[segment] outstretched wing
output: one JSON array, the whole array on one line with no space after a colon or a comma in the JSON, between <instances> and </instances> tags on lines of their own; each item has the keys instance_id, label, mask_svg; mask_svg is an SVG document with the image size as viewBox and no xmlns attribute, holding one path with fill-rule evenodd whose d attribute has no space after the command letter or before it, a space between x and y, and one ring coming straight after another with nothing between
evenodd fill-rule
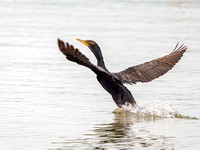
<instances>
[{"instance_id":1,"label":"outstretched wing","mask_svg":"<svg viewBox=\"0 0 200 150\"><path fill-rule=\"evenodd\" d=\"M66 44L62 41L58 39L58 45L61 52L65 55L67 59L73 62L76 62L77 64L85 66L91 69L95 74L99 75L104 76L105 79L112 84L116 82L119 83L121 83L121 81L116 78L110 73L104 70L103 68L93 65L86 56L85 56L76 48L74 48L71 44L70 46L67 42Z\"/></svg>"},{"instance_id":2,"label":"outstretched wing","mask_svg":"<svg viewBox=\"0 0 200 150\"><path fill-rule=\"evenodd\" d=\"M161 76L166 73L171 69L172 69L175 64L180 60L184 52L186 51L187 47L183 45L182 44L179 48L178 46L178 42L174 49L171 53L163 57L147 62L144 63L136 66L130 67L118 73L113 73L115 76L117 78L123 82L123 83L134 84L137 82L148 82Z\"/></svg>"},{"instance_id":3,"label":"outstretched wing","mask_svg":"<svg viewBox=\"0 0 200 150\"><path fill-rule=\"evenodd\" d=\"M79 50L75 48L71 45L67 44L69 43L64 44L64 42L58 39L58 45L61 52L65 55L68 60L75 62L81 65L87 66L91 64L88 58L82 54Z\"/></svg>"}]
</instances>

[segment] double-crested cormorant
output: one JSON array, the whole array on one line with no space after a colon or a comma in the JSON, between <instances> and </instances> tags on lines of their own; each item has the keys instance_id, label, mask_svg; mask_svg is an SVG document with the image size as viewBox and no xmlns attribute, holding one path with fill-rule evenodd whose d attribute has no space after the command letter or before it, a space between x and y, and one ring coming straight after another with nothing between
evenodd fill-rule
<instances>
[{"instance_id":1,"label":"double-crested cormorant","mask_svg":"<svg viewBox=\"0 0 200 150\"><path fill-rule=\"evenodd\" d=\"M84 44L92 51L95 56L97 60L97 65L93 65L86 56L83 55L79 50L68 44L68 43L64 44L64 42L58 39L58 44L59 48L64 55L65 55L68 60L72 61L89 68L97 75L97 79L104 89L111 94L112 97L118 107L122 107L124 105L132 105L132 106L136 105L136 103L131 93L123 84L124 83L132 84L136 84L136 82L148 82L153 80L154 79L159 77L169 71L180 59L187 48L186 46L182 45L179 48L177 43L173 51L169 54L165 56L136 66L130 67L120 72L116 73L110 73L106 67L103 58L100 48L97 44L97 43L91 40L84 40L76 39L79 41Z\"/></svg>"}]
</instances>

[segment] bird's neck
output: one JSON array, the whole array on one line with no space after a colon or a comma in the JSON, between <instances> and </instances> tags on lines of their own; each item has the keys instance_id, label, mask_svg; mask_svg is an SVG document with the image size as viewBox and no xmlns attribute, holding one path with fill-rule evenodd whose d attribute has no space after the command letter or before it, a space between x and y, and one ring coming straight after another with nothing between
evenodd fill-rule
<instances>
[{"instance_id":1,"label":"bird's neck","mask_svg":"<svg viewBox=\"0 0 200 150\"><path fill-rule=\"evenodd\" d=\"M107 71L107 69L104 62L103 57L99 59L96 57L97 59L97 65L101 67Z\"/></svg>"},{"instance_id":2,"label":"bird's neck","mask_svg":"<svg viewBox=\"0 0 200 150\"><path fill-rule=\"evenodd\" d=\"M101 50L99 46L98 47L97 45L96 50L97 51L93 52L97 60L97 66L99 66L106 70L107 71L108 71L105 65L102 53L101 54Z\"/></svg>"}]
</instances>

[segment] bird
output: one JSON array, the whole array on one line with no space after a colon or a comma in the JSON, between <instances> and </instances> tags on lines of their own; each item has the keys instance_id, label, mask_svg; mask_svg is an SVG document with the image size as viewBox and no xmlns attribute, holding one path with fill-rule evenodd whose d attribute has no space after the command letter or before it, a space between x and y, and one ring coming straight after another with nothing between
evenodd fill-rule
<instances>
[{"instance_id":1,"label":"bird","mask_svg":"<svg viewBox=\"0 0 200 150\"><path fill-rule=\"evenodd\" d=\"M78 49L68 43L64 43L62 40L58 39L58 46L61 52L65 55L68 60L88 68L95 73L98 81L101 85L112 97L117 106L120 108L124 106L129 106L133 107L138 105L137 104L133 96L129 90L128 90L124 84L135 84L138 82L149 82L163 75L173 68L175 64L179 61L188 47L183 44L180 47L178 42L170 54L164 56L144 63L139 65L133 66L119 72L112 73L106 68L105 64L101 50L99 46L95 41L91 40L87 40L75 39L88 47L93 53L97 60L97 65L92 64L86 56L81 53Z\"/></svg>"}]
</instances>

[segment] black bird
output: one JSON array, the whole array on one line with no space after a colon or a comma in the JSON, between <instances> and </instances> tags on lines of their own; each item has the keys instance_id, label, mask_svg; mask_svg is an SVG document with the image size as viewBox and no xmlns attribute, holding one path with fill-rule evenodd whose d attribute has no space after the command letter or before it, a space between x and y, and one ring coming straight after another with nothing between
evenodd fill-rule
<instances>
[{"instance_id":1,"label":"black bird","mask_svg":"<svg viewBox=\"0 0 200 150\"><path fill-rule=\"evenodd\" d=\"M104 89L111 94L112 97L118 107L122 107L124 105L132 105L132 106L136 105L136 103L131 93L123 84L124 83L132 84L136 84L136 82L148 82L153 80L154 79L159 77L169 71L180 59L187 48L186 46L182 45L178 48L178 42L174 49L171 53L165 56L136 66L130 67L120 72L116 73L110 73L106 67L103 58L100 48L97 43L91 40L84 40L76 39L79 41L84 44L92 51L95 56L97 60L97 65L93 65L86 56L83 55L79 50L68 44L68 43L64 44L64 42L58 39L58 44L59 48L64 55L66 55L66 58L71 61L75 62L80 65L82 65L89 68L97 75L97 79Z\"/></svg>"}]
</instances>

